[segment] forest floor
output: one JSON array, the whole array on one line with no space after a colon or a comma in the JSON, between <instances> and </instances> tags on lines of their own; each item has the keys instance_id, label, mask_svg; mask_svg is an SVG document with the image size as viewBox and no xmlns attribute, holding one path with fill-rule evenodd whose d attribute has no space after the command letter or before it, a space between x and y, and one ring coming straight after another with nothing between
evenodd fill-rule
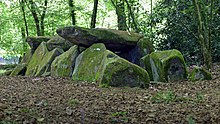
<instances>
[{"instance_id":1,"label":"forest floor","mask_svg":"<svg viewBox=\"0 0 220 124\"><path fill-rule=\"evenodd\" d=\"M201 123L220 124L220 64L214 66L212 74L213 74L213 79L209 81L198 81L194 82L184 81L172 83L164 83L150 84L149 89L131 88L101 88L94 84L88 84L81 82L74 82L69 79L46 77L48 78L30 77L10 77L4 76L0 77L0 124L22 123L27 124L46 123L50 124L63 123L67 124L71 123L75 124L79 123L86 124L101 123L99 124L108 123L159 123L163 124L170 123L179 123L188 124Z\"/></svg>"}]
</instances>

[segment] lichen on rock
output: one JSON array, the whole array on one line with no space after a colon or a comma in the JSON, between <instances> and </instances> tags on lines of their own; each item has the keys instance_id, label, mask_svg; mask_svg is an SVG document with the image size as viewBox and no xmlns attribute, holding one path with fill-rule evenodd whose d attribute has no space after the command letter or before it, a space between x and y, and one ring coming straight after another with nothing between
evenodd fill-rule
<instances>
[{"instance_id":1,"label":"lichen on rock","mask_svg":"<svg viewBox=\"0 0 220 124\"><path fill-rule=\"evenodd\" d=\"M30 61L32 56L31 49L27 50L27 51L23 57L21 61L13 70L10 75L10 76L25 75L27 68L27 66Z\"/></svg>"},{"instance_id":2,"label":"lichen on rock","mask_svg":"<svg viewBox=\"0 0 220 124\"><path fill-rule=\"evenodd\" d=\"M25 75L30 76L35 76L35 75L37 71L39 66L39 62L40 62L42 61L45 54L49 52L46 45L46 42L42 42L35 51L31 58L30 62L28 64L27 69Z\"/></svg>"},{"instance_id":3,"label":"lichen on rock","mask_svg":"<svg viewBox=\"0 0 220 124\"><path fill-rule=\"evenodd\" d=\"M101 43L97 43L99 44L95 44L88 48L79 55L76 59L75 66L72 77L73 80L82 80L92 82L98 81L102 77L103 69L104 65L103 60L105 53L105 49L106 51L105 45Z\"/></svg>"},{"instance_id":4,"label":"lichen on rock","mask_svg":"<svg viewBox=\"0 0 220 124\"><path fill-rule=\"evenodd\" d=\"M74 45L76 46L73 46L67 51L55 58L56 59L52 62L51 67L51 76L62 77L71 77L72 75L72 74L75 64L76 59L79 54L78 47L78 46Z\"/></svg>"},{"instance_id":5,"label":"lichen on rock","mask_svg":"<svg viewBox=\"0 0 220 124\"><path fill-rule=\"evenodd\" d=\"M141 66L147 70L149 74L152 81L169 82L171 82L186 79L187 75L186 66L184 59L180 51L173 49L175 50L170 50L154 52L146 56L141 59Z\"/></svg>"},{"instance_id":6,"label":"lichen on rock","mask_svg":"<svg viewBox=\"0 0 220 124\"><path fill-rule=\"evenodd\" d=\"M148 74L147 71L140 67L118 56L110 51L107 50L105 59L106 59L105 63L104 74L101 83L101 85L105 84L106 85L118 87L124 86L135 87L140 87L144 88L148 87L148 83L150 82L150 79Z\"/></svg>"},{"instance_id":7,"label":"lichen on rock","mask_svg":"<svg viewBox=\"0 0 220 124\"><path fill-rule=\"evenodd\" d=\"M74 80L81 80L91 82L95 82L99 84L101 86L120 86L139 87L147 87L149 82L149 76L147 72L147 71L136 65L131 63L128 61L118 56L105 48L104 44L100 43L99 44L95 44L90 47L87 49L77 57L75 67L72 78Z\"/></svg>"},{"instance_id":8,"label":"lichen on rock","mask_svg":"<svg viewBox=\"0 0 220 124\"><path fill-rule=\"evenodd\" d=\"M59 48L56 48L51 51L46 53L41 61L39 62L37 71L36 72L35 76L39 76L46 75L48 76L48 73L46 72L50 72L51 68L51 64L55 58L64 52L63 50Z\"/></svg>"},{"instance_id":9,"label":"lichen on rock","mask_svg":"<svg viewBox=\"0 0 220 124\"><path fill-rule=\"evenodd\" d=\"M191 72L188 77L188 80L192 81L205 80L211 80L212 78L211 73L205 69L201 67L195 66Z\"/></svg>"},{"instance_id":10,"label":"lichen on rock","mask_svg":"<svg viewBox=\"0 0 220 124\"><path fill-rule=\"evenodd\" d=\"M53 50L53 49L57 48L64 49L62 50L66 51L72 46L74 45L70 42L66 40L59 36L55 36L53 37L49 40L47 42L47 47L49 51Z\"/></svg>"}]
</instances>

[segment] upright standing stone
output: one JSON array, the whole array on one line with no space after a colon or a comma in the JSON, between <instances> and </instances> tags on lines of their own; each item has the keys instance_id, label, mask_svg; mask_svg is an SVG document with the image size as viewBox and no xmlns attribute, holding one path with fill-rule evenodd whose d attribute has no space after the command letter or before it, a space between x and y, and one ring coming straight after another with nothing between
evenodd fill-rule
<instances>
[{"instance_id":1,"label":"upright standing stone","mask_svg":"<svg viewBox=\"0 0 220 124\"><path fill-rule=\"evenodd\" d=\"M46 45L46 42L42 42L35 51L32 57L31 58L30 62L28 64L27 69L25 75L30 76L35 76L36 73L39 67L39 63L44 59L42 58L46 55L45 54L49 52Z\"/></svg>"},{"instance_id":2,"label":"upright standing stone","mask_svg":"<svg viewBox=\"0 0 220 124\"><path fill-rule=\"evenodd\" d=\"M133 64L110 51L105 48L104 44L98 43L100 44L95 44L88 48L77 57L75 67L72 78L74 80L79 80L91 82L95 82L104 87L109 86L113 86L118 87L122 86L137 87L142 87L144 88L148 86L150 80L147 71L140 67L134 64Z\"/></svg>"},{"instance_id":3,"label":"upright standing stone","mask_svg":"<svg viewBox=\"0 0 220 124\"><path fill-rule=\"evenodd\" d=\"M51 76L64 77L71 77L72 75L72 74L75 64L76 59L79 54L78 47L78 46L74 45L76 46L72 46L70 49L59 56L55 58L56 59L52 62L51 67Z\"/></svg>"},{"instance_id":4,"label":"upright standing stone","mask_svg":"<svg viewBox=\"0 0 220 124\"><path fill-rule=\"evenodd\" d=\"M141 59L141 66L147 70L150 76L151 80L155 81L166 82L171 82L186 79L187 77L186 65L184 59L180 51L173 49L175 50L170 50L154 52L146 56Z\"/></svg>"}]
</instances>

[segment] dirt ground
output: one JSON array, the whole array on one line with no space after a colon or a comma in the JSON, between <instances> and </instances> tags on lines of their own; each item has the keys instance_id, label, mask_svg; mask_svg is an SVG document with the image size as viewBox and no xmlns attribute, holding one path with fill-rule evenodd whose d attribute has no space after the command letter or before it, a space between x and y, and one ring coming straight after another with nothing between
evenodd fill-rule
<instances>
[{"instance_id":1,"label":"dirt ground","mask_svg":"<svg viewBox=\"0 0 220 124\"><path fill-rule=\"evenodd\" d=\"M15 123L32 124L44 123L53 124L61 123L70 124L93 124L116 123L130 123L134 124L149 123L158 123L162 124L171 123L181 124L179 123L188 124L200 123L203 124L220 124L220 64L214 66L212 74L213 74L213 80L207 81L202 81L190 82L186 81L171 83L164 83L150 84L149 89L131 88L100 88L94 84L88 84L84 82L74 82L69 79L48 77L44 78L34 77L12 77L4 76L0 77L0 124L17 124Z\"/></svg>"}]
</instances>

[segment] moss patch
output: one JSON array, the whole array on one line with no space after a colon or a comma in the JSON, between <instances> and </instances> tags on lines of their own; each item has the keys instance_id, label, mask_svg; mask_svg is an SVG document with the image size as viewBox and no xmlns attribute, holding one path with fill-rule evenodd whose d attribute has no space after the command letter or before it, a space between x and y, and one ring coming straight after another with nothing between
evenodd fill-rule
<instances>
[{"instance_id":1,"label":"moss patch","mask_svg":"<svg viewBox=\"0 0 220 124\"><path fill-rule=\"evenodd\" d=\"M151 80L155 81L166 82L170 82L174 81L181 80L185 79L187 76L186 65L184 59L182 55L179 51L174 49L175 50L170 50L154 52L149 55L146 56L141 59L142 66L148 71L150 76L151 76Z\"/></svg>"},{"instance_id":2,"label":"moss patch","mask_svg":"<svg viewBox=\"0 0 220 124\"><path fill-rule=\"evenodd\" d=\"M55 58L56 57L62 53L63 53L63 50L58 48L56 48L50 52L46 53L41 61L39 62L37 71L35 75L36 76L41 76L45 73L50 71L51 67L50 68L51 64Z\"/></svg>"},{"instance_id":3,"label":"moss patch","mask_svg":"<svg viewBox=\"0 0 220 124\"><path fill-rule=\"evenodd\" d=\"M78 47L76 46L72 46L70 49L59 56L55 58L56 59L52 62L51 67L51 76L64 77L68 77L72 76L72 74L74 67L76 58L79 54L78 49L77 51Z\"/></svg>"},{"instance_id":4,"label":"moss patch","mask_svg":"<svg viewBox=\"0 0 220 124\"><path fill-rule=\"evenodd\" d=\"M27 65L30 61L32 56L31 49L28 49L21 61L21 63L26 63Z\"/></svg>"},{"instance_id":5,"label":"moss patch","mask_svg":"<svg viewBox=\"0 0 220 124\"><path fill-rule=\"evenodd\" d=\"M76 60L75 67L72 78L74 80L80 80L92 82L97 81L102 77L102 73L104 65L103 60L104 54L105 56L105 51L106 49L104 44L100 43L96 44L94 44L90 47L88 48L79 55Z\"/></svg>"},{"instance_id":6,"label":"moss patch","mask_svg":"<svg viewBox=\"0 0 220 124\"><path fill-rule=\"evenodd\" d=\"M124 86L135 87L147 87L149 82L150 82L148 73L145 70L138 66L129 62L126 60L121 58L112 52L106 49L104 45L105 44L98 43L100 44L95 44L93 45L78 56L76 60L76 63L72 78L74 80L79 80L99 83L100 86L103 87L113 86L118 87Z\"/></svg>"},{"instance_id":7,"label":"moss patch","mask_svg":"<svg viewBox=\"0 0 220 124\"><path fill-rule=\"evenodd\" d=\"M149 75L148 74L145 70L138 66L129 62L126 60L121 58L113 53L109 51L106 51L106 57L105 68L103 78L101 82L101 85L106 84L110 86L114 86L118 87L122 86L137 87L143 87L141 88L147 87L147 86L150 81Z\"/></svg>"},{"instance_id":8,"label":"moss patch","mask_svg":"<svg viewBox=\"0 0 220 124\"><path fill-rule=\"evenodd\" d=\"M153 52L154 52L154 47L152 41L149 40L151 39L143 38L142 39L141 38L139 42L138 40L137 46L139 51L142 57L143 56L144 56Z\"/></svg>"},{"instance_id":9,"label":"moss patch","mask_svg":"<svg viewBox=\"0 0 220 124\"><path fill-rule=\"evenodd\" d=\"M206 70L203 68L195 66L190 74L189 73L188 79L191 81L206 80L211 80L212 78L211 73Z\"/></svg>"},{"instance_id":10,"label":"moss patch","mask_svg":"<svg viewBox=\"0 0 220 124\"><path fill-rule=\"evenodd\" d=\"M46 42L42 42L39 46L35 51L32 57L31 58L30 62L28 63L27 70L25 74L25 75L30 76L34 76L36 73L39 66L39 62L40 62L42 61L45 54L49 52L46 46Z\"/></svg>"},{"instance_id":11,"label":"moss patch","mask_svg":"<svg viewBox=\"0 0 220 124\"><path fill-rule=\"evenodd\" d=\"M127 44L136 45L139 40L144 36L142 35L137 33L131 32L122 31L118 30L110 29L104 29L98 28L100 29L96 29L88 30L90 34L91 34L96 37L101 41L103 40L108 41L115 42L113 41L118 41L118 43L127 42Z\"/></svg>"},{"instance_id":12,"label":"moss patch","mask_svg":"<svg viewBox=\"0 0 220 124\"><path fill-rule=\"evenodd\" d=\"M48 41L47 42L47 47L49 51L53 50L53 49L57 48L64 49L62 50L66 51L72 46L74 45L70 42L66 40L59 36L55 36Z\"/></svg>"},{"instance_id":13,"label":"moss patch","mask_svg":"<svg viewBox=\"0 0 220 124\"><path fill-rule=\"evenodd\" d=\"M11 76L24 75L25 75L27 64L25 63L21 63L19 64L15 67L10 75Z\"/></svg>"}]
</instances>

